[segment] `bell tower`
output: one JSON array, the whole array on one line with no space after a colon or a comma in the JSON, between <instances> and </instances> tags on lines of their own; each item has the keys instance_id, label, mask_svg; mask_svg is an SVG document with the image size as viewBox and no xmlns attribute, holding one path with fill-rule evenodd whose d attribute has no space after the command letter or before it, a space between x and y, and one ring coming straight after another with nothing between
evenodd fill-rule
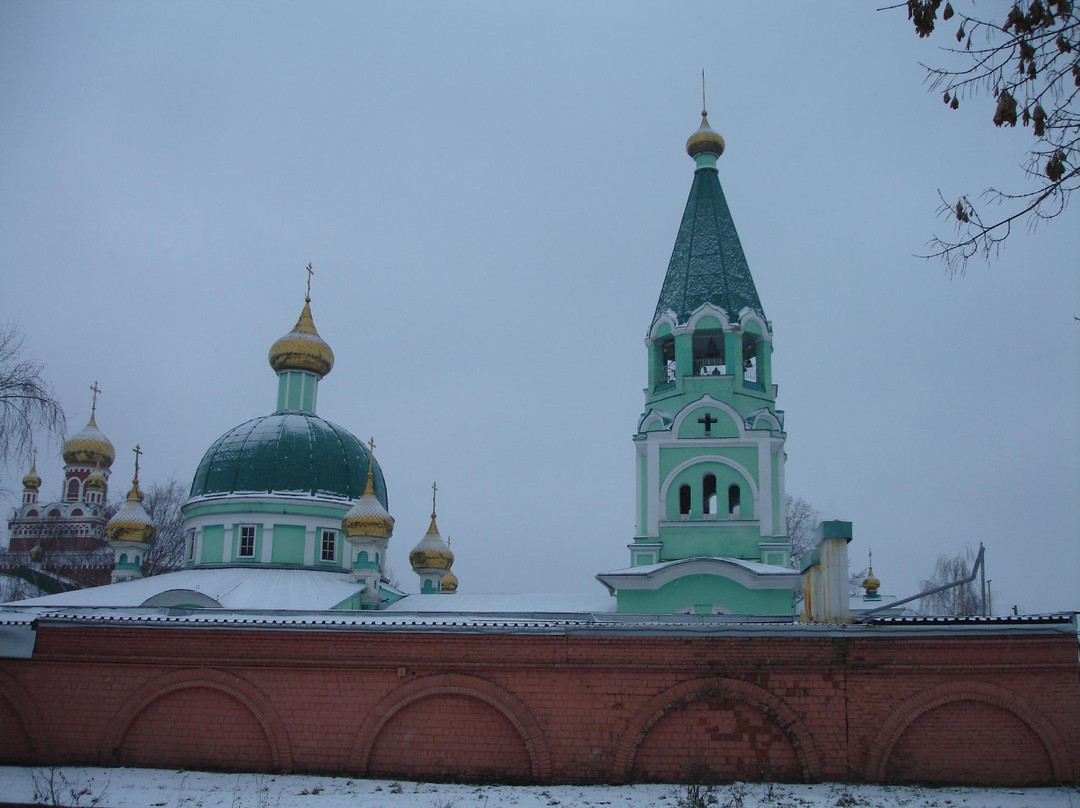
<instances>
[{"instance_id":1,"label":"bell tower","mask_svg":"<svg viewBox=\"0 0 1080 808\"><path fill-rule=\"evenodd\" d=\"M659 298L646 338L648 369L645 405L634 439L636 454L636 534L630 548L630 568L597 576L617 596L619 612L670 613L790 614L797 575L790 567L790 546L784 521L784 414L776 408L771 363L774 330L766 317L720 183L717 163L726 146L703 112L700 127L687 139L686 150L695 163L693 182Z\"/></svg>"}]
</instances>

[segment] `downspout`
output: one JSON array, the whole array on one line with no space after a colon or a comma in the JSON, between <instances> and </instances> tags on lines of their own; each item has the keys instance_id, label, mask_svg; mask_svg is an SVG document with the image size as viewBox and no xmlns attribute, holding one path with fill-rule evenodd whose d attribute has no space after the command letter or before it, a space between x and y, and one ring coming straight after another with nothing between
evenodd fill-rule
<instances>
[{"instance_id":1,"label":"downspout","mask_svg":"<svg viewBox=\"0 0 1080 808\"><path fill-rule=\"evenodd\" d=\"M875 608L861 613L854 621L861 623L868 622L871 616L876 613L885 610L944 591L973 582L978 575L983 575L982 598L982 608L983 616L987 616L986 612L984 559L984 547L981 543L971 574L964 579L926 590L914 595Z\"/></svg>"}]
</instances>

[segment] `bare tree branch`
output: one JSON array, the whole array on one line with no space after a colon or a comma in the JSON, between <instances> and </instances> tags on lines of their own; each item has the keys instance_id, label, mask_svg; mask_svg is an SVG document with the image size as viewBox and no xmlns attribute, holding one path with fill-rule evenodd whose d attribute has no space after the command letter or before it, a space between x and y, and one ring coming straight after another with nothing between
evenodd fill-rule
<instances>
[{"instance_id":1,"label":"bare tree branch","mask_svg":"<svg viewBox=\"0 0 1080 808\"><path fill-rule=\"evenodd\" d=\"M41 376L42 366L23 356L23 339L16 325L0 327L0 464L12 459L27 460L32 448L35 431L42 430L51 435L62 436L67 428L65 416L50 387Z\"/></svg>"},{"instance_id":2,"label":"bare tree branch","mask_svg":"<svg viewBox=\"0 0 1080 808\"><path fill-rule=\"evenodd\" d=\"M1076 105L1080 92L1080 15L1072 0L1037 0L1013 4L999 23L969 13L958 13L949 0L908 0L904 5L918 37L928 37L937 29L939 10L942 22L956 17L955 41L963 47L943 47L945 66L924 66L930 90L943 90L943 102L955 111L963 100L985 97L993 107L992 124L1031 127L1034 137L1023 172L1036 187L1022 192L1004 192L992 187L982 193L983 202L1011 207L1003 216L989 216L972 204L968 195L960 195L955 203L943 201L938 213L955 224L955 238L931 237L929 251L918 257L942 260L948 272L964 274L969 260L981 254L986 261L997 256L1011 233L1013 222L1026 217L1030 230L1043 221L1055 218L1065 210L1072 192L1080 188L1080 112Z\"/></svg>"},{"instance_id":3,"label":"bare tree branch","mask_svg":"<svg viewBox=\"0 0 1080 808\"><path fill-rule=\"evenodd\" d=\"M181 508L187 499L187 488L171 477L163 482L150 484L144 496L143 505L153 521L156 531L156 537L145 556L142 566L142 572L144 576L154 575L179 569L183 566L185 545L183 531L183 516Z\"/></svg>"}]
</instances>

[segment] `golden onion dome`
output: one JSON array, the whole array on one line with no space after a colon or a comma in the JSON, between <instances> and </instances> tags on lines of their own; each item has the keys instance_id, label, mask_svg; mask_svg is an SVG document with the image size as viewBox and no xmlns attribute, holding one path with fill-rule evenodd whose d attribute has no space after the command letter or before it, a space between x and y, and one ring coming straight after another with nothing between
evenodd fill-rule
<instances>
[{"instance_id":1,"label":"golden onion dome","mask_svg":"<svg viewBox=\"0 0 1080 808\"><path fill-rule=\"evenodd\" d=\"M392 535L394 520L379 500L375 492L373 471L370 466L365 490L342 520L342 528L346 537L366 537L388 539Z\"/></svg>"},{"instance_id":2,"label":"golden onion dome","mask_svg":"<svg viewBox=\"0 0 1080 808\"><path fill-rule=\"evenodd\" d=\"M97 427L93 410L88 425L66 441L63 447L63 458L66 465L73 466L94 466L104 469L110 468L115 458L115 451L111 442Z\"/></svg>"},{"instance_id":3,"label":"golden onion dome","mask_svg":"<svg viewBox=\"0 0 1080 808\"><path fill-rule=\"evenodd\" d=\"M87 479L84 485L84 489L88 491L104 491L107 483L105 476L99 471L94 471Z\"/></svg>"},{"instance_id":4,"label":"golden onion dome","mask_svg":"<svg viewBox=\"0 0 1080 808\"><path fill-rule=\"evenodd\" d=\"M425 535L409 554L409 561L414 571L425 569L444 570L449 570L454 560L454 555L439 533L436 522L435 514L433 513L428 531Z\"/></svg>"},{"instance_id":5,"label":"golden onion dome","mask_svg":"<svg viewBox=\"0 0 1080 808\"><path fill-rule=\"evenodd\" d=\"M694 157L702 153L710 153L721 156L725 148L725 142L722 136L710 127L707 117L707 111L703 110L701 126L690 137L686 143L686 150L689 156Z\"/></svg>"},{"instance_id":6,"label":"golden onion dome","mask_svg":"<svg viewBox=\"0 0 1080 808\"><path fill-rule=\"evenodd\" d=\"M156 530L151 519L142 504L143 496L138 486L138 481L136 477L124 503L106 524L106 534L110 542L135 542L149 545L154 541Z\"/></svg>"},{"instance_id":7,"label":"golden onion dome","mask_svg":"<svg viewBox=\"0 0 1080 808\"><path fill-rule=\"evenodd\" d=\"M36 460L34 460L30 471L22 480L25 491L37 492L40 487L42 481L36 470Z\"/></svg>"},{"instance_id":8,"label":"golden onion dome","mask_svg":"<svg viewBox=\"0 0 1080 808\"><path fill-rule=\"evenodd\" d=\"M868 576L861 584L865 591L868 597L875 595L880 586L880 581L875 576L871 565L868 571Z\"/></svg>"},{"instance_id":9,"label":"golden onion dome","mask_svg":"<svg viewBox=\"0 0 1080 808\"><path fill-rule=\"evenodd\" d=\"M269 363L276 372L288 370L299 370L311 372L322 378L330 372L334 363L334 355L332 349L319 335L313 322L310 307L310 299L306 299L304 307L296 324L290 332L277 340L272 346L269 353Z\"/></svg>"},{"instance_id":10,"label":"golden onion dome","mask_svg":"<svg viewBox=\"0 0 1080 808\"><path fill-rule=\"evenodd\" d=\"M455 593L458 587L458 580L455 574L452 571L448 571L442 576L440 588L443 593Z\"/></svg>"},{"instance_id":11,"label":"golden onion dome","mask_svg":"<svg viewBox=\"0 0 1080 808\"><path fill-rule=\"evenodd\" d=\"M45 556L45 549L39 544L35 545L29 552L29 556L32 562L41 562Z\"/></svg>"}]
</instances>

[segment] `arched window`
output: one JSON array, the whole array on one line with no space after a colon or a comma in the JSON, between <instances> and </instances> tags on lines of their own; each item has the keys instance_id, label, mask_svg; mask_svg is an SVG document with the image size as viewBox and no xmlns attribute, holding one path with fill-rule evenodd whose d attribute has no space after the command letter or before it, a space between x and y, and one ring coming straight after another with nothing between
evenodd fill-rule
<instances>
[{"instance_id":1,"label":"arched window","mask_svg":"<svg viewBox=\"0 0 1080 808\"><path fill-rule=\"evenodd\" d=\"M691 488L687 483L679 487L679 511L680 515L686 515L690 514L691 506Z\"/></svg>"},{"instance_id":2,"label":"arched window","mask_svg":"<svg viewBox=\"0 0 1080 808\"><path fill-rule=\"evenodd\" d=\"M726 371L724 343L724 335L722 331L704 331L693 334L693 372L695 376L725 375Z\"/></svg>"},{"instance_id":3,"label":"arched window","mask_svg":"<svg viewBox=\"0 0 1080 808\"><path fill-rule=\"evenodd\" d=\"M729 516L733 519L740 519L741 511L740 499L741 495L739 485L733 484L728 487L728 510Z\"/></svg>"},{"instance_id":4,"label":"arched window","mask_svg":"<svg viewBox=\"0 0 1080 808\"><path fill-rule=\"evenodd\" d=\"M703 479L703 513L707 515L717 513L717 484L715 475L711 474L707 474Z\"/></svg>"},{"instance_id":5,"label":"arched window","mask_svg":"<svg viewBox=\"0 0 1080 808\"><path fill-rule=\"evenodd\" d=\"M79 494L79 481L75 477L69 480L67 488L67 501L77 501Z\"/></svg>"}]
</instances>

